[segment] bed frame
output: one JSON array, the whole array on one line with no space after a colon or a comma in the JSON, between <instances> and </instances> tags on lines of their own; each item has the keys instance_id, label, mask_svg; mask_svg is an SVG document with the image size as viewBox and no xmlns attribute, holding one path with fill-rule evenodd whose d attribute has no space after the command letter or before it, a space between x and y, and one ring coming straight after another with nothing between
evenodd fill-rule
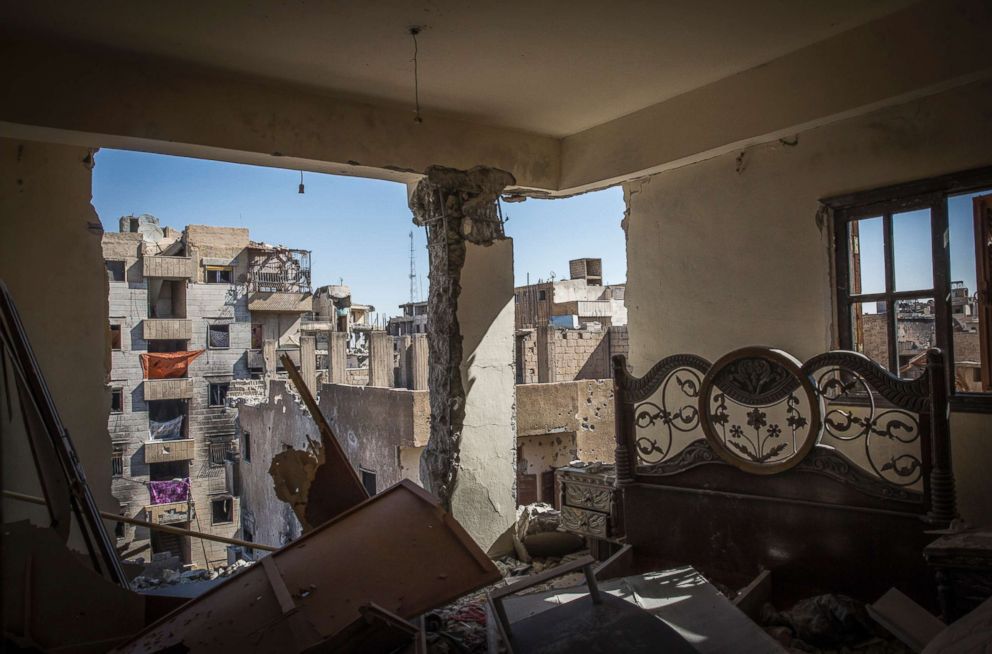
<instances>
[{"instance_id":1,"label":"bed frame","mask_svg":"<svg viewBox=\"0 0 992 654\"><path fill-rule=\"evenodd\" d=\"M946 528L957 514L948 435L948 408L944 354L939 350L928 351L925 369L914 379L900 379L859 353L832 350L801 363L784 352L765 347L750 347L732 352L715 363L685 353L664 358L640 378L629 374L624 356L613 358L617 428L616 467L620 512L618 528L633 549L634 567L640 570L691 564L719 583L739 588L763 569L772 570L775 600L785 602L824 592L837 592L872 601L893 585L929 608L936 608L934 583L921 554L925 545L936 537L926 531Z\"/></svg>"}]
</instances>

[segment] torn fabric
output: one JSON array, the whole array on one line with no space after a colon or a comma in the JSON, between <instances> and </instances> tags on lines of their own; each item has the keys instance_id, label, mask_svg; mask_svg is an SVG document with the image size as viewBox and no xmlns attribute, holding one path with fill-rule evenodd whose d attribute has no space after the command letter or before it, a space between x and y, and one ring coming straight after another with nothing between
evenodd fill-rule
<instances>
[{"instance_id":1,"label":"torn fabric","mask_svg":"<svg viewBox=\"0 0 992 654\"><path fill-rule=\"evenodd\" d=\"M141 364L146 379L163 379L184 377L187 373L189 363L204 352L203 350L185 351L165 353L144 353L140 355Z\"/></svg>"},{"instance_id":2,"label":"torn fabric","mask_svg":"<svg viewBox=\"0 0 992 654\"><path fill-rule=\"evenodd\" d=\"M190 478L176 479L168 481L148 481L151 500L151 505L156 505L175 502L184 502L189 500L190 494Z\"/></svg>"},{"instance_id":3,"label":"torn fabric","mask_svg":"<svg viewBox=\"0 0 992 654\"><path fill-rule=\"evenodd\" d=\"M161 422L149 419L149 430L151 439L164 440L173 440L181 438L181 434L183 421L183 416L181 415L171 420Z\"/></svg>"}]
</instances>

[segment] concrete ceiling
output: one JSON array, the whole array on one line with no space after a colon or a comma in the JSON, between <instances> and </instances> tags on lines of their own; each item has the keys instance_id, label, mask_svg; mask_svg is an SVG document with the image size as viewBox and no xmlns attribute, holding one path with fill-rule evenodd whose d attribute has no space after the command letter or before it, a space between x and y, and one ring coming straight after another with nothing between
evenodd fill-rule
<instances>
[{"instance_id":1,"label":"concrete ceiling","mask_svg":"<svg viewBox=\"0 0 992 654\"><path fill-rule=\"evenodd\" d=\"M421 100L426 114L437 108L478 122L554 136L573 134L722 79L911 4L910 0L613 0L471 2L466 0L375 0L366 2L279 0L229 0L158 2L31 0L0 0L0 24L22 34L50 35L128 52L147 54L309 86L333 95L413 107L412 43L407 30L410 25L424 25L420 41Z\"/></svg>"}]
</instances>

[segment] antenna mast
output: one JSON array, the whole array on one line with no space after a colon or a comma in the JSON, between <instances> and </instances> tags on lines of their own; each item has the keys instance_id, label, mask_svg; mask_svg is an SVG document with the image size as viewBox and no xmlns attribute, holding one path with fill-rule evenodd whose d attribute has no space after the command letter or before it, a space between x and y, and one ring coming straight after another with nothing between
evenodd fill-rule
<instances>
[{"instance_id":1,"label":"antenna mast","mask_svg":"<svg viewBox=\"0 0 992 654\"><path fill-rule=\"evenodd\" d=\"M412 229L409 234L410 242L409 280L410 282L410 294L409 301L413 303L417 301L416 292L416 273L415 264L414 241L414 234Z\"/></svg>"}]
</instances>

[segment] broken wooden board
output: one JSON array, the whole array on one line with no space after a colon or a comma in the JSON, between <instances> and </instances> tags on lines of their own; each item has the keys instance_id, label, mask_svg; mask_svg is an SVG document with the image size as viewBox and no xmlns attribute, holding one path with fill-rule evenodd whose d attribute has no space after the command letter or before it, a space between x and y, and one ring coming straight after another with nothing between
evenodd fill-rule
<instances>
[{"instance_id":1,"label":"broken wooden board","mask_svg":"<svg viewBox=\"0 0 992 654\"><path fill-rule=\"evenodd\" d=\"M287 373L314 421L321 435L321 446L316 452L296 453L302 456L292 458L287 456L274 458L270 473L273 477L277 493L281 499L290 503L305 532L330 520L368 498L368 494L316 402L289 356L283 353L282 361Z\"/></svg>"},{"instance_id":2,"label":"broken wooden board","mask_svg":"<svg viewBox=\"0 0 992 654\"><path fill-rule=\"evenodd\" d=\"M170 647L193 652L236 651L244 653L301 651L325 642L362 617L359 607L372 603L408 620L501 578L495 566L452 517L443 511L431 495L406 479L267 557L259 564L235 576L147 628L118 652L154 652Z\"/></svg>"}]
</instances>

